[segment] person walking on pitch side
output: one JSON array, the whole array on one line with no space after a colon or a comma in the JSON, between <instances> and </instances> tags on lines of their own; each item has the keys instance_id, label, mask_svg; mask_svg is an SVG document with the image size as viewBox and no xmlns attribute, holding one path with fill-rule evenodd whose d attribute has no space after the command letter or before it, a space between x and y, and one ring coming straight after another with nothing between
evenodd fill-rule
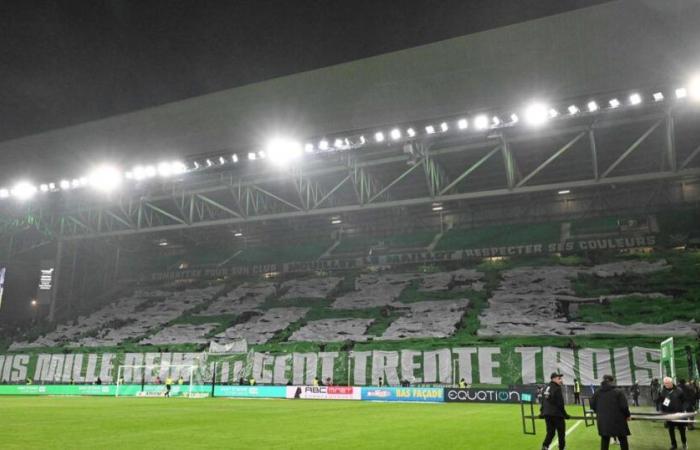
<instances>
[{"instance_id":1,"label":"person walking on pitch side","mask_svg":"<svg viewBox=\"0 0 700 450\"><path fill-rule=\"evenodd\" d=\"M596 421L599 435L601 436L601 450L609 450L610 437L616 437L619 443L621 450L628 450L629 446L627 436L631 435L627 422L631 416L627 399L622 391L615 386L613 376L604 374L601 386L592 397L590 402L592 410L596 412Z\"/></svg>"},{"instance_id":2,"label":"person walking on pitch side","mask_svg":"<svg viewBox=\"0 0 700 450\"><path fill-rule=\"evenodd\" d=\"M684 412L686 404L685 394L683 390L676 386L670 377L663 378L663 387L660 392L658 400L661 411L666 414L679 413ZM671 442L671 450L678 449L675 433L675 429L678 429L680 436L682 445L681 449L687 450L686 429L686 424L670 421L666 421L665 425L668 429Z\"/></svg>"},{"instance_id":3,"label":"person walking on pitch side","mask_svg":"<svg viewBox=\"0 0 700 450\"><path fill-rule=\"evenodd\" d=\"M559 450L565 450L566 419L570 417L565 408L563 395L562 391L563 377L561 373L555 372L550 375L550 382L543 391L542 405L540 415L545 419L546 427L546 435L542 445L542 450L548 450L550 445L554 438L557 434Z\"/></svg>"},{"instance_id":4,"label":"person walking on pitch side","mask_svg":"<svg viewBox=\"0 0 700 450\"><path fill-rule=\"evenodd\" d=\"M574 379L574 400L575 404L580 404L580 399L581 387L580 382L578 379Z\"/></svg>"},{"instance_id":5,"label":"person walking on pitch side","mask_svg":"<svg viewBox=\"0 0 700 450\"><path fill-rule=\"evenodd\" d=\"M632 399L633 397L634 406L638 407L639 405L639 398L641 390L639 385L638 382L635 382L632 387L631 389Z\"/></svg>"}]
</instances>

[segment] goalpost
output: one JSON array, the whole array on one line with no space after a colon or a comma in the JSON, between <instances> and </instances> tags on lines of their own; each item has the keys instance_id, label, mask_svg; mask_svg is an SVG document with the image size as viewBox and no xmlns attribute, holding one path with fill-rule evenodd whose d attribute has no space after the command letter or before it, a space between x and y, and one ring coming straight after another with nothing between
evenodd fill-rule
<instances>
[{"instance_id":1,"label":"goalpost","mask_svg":"<svg viewBox=\"0 0 700 450\"><path fill-rule=\"evenodd\" d=\"M147 385L152 385L157 376L165 375L161 378L162 392L163 396L166 390L165 385L165 380L168 376L174 381L172 386L182 387L178 383L179 377L183 377L187 385L187 397L194 398L193 393L193 386L196 382L195 378L200 378L200 366L196 364L168 365L122 365L118 366L117 381L115 396L118 397L124 386L131 386L135 385L140 386L140 393L145 392L144 387Z\"/></svg>"},{"instance_id":2,"label":"goalpost","mask_svg":"<svg viewBox=\"0 0 700 450\"><path fill-rule=\"evenodd\" d=\"M660 372L661 378L668 376L675 380L676 378L676 370L674 356L674 341L672 336L662 342L660 346L661 353L660 362Z\"/></svg>"}]
</instances>

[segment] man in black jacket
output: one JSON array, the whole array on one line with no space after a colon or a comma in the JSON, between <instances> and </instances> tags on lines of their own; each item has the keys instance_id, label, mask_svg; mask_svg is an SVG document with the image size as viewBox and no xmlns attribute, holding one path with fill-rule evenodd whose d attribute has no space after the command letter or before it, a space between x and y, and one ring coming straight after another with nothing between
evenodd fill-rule
<instances>
[{"instance_id":1,"label":"man in black jacket","mask_svg":"<svg viewBox=\"0 0 700 450\"><path fill-rule=\"evenodd\" d=\"M627 422L630 417L630 412L627 399L622 391L616 388L614 384L614 378L610 375L604 375L601 388L596 391L591 399L591 408L596 412L598 433L601 437L601 450L609 450L610 437L616 437L620 443L621 450L627 450L629 449L627 436L631 435Z\"/></svg>"},{"instance_id":2,"label":"man in black jacket","mask_svg":"<svg viewBox=\"0 0 700 450\"><path fill-rule=\"evenodd\" d=\"M554 372L550 376L550 382L544 390L540 415L545 418L546 426L546 434L545 439L542 445L542 450L548 450L556 432L558 439L559 450L565 450L565 438L566 426L565 419L570 418L564 407L564 400L562 391L563 377L561 373Z\"/></svg>"},{"instance_id":3,"label":"man in black jacket","mask_svg":"<svg viewBox=\"0 0 700 450\"><path fill-rule=\"evenodd\" d=\"M664 386L660 392L658 401L661 411L667 414L684 412L686 404L685 394L682 389L676 386L670 377L664 377L663 382ZM678 429L681 439L683 449L687 449L686 434L686 425L683 423L668 421L664 424L668 429L671 442L671 449L678 449L675 433L675 429Z\"/></svg>"}]
</instances>

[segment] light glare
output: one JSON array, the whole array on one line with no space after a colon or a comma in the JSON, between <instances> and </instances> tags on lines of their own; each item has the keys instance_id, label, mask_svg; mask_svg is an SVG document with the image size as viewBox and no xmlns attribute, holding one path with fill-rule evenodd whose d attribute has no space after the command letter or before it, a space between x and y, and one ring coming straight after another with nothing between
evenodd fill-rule
<instances>
[{"instance_id":1,"label":"light glare","mask_svg":"<svg viewBox=\"0 0 700 450\"><path fill-rule=\"evenodd\" d=\"M12 188L11 193L13 196L20 200L28 200L36 194L37 190L37 187L26 181L19 182Z\"/></svg>"},{"instance_id":2,"label":"light glare","mask_svg":"<svg viewBox=\"0 0 700 450\"><path fill-rule=\"evenodd\" d=\"M594 101L590 101L587 105L588 111L590 112L594 112L598 110L599 108L598 104Z\"/></svg>"},{"instance_id":3,"label":"light glare","mask_svg":"<svg viewBox=\"0 0 700 450\"><path fill-rule=\"evenodd\" d=\"M474 120L474 124L476 129L480 130L484 129L488 127L488 117L485 115L478 115Z\"/></svg>"},{"instance_id":4,"label":"light glare","mask_svg":"<svg viewBox=\"0 0 700 450\"><path fill-rule=\"evenodd\" d=\"M401 131L397 128L393 129L392 128L390 135L393 140L397 140L401 138Z\"/></svg>"},{"instance_id":5,"label":"light glare","mask_svg":"<svg viewBox=\"0 0 700 450\"><path fill-rule=\"evenodd\" d=\"M468 123L467 119L463 118L461 119L459 119L457 123L459 129L462 130L467 129L468 127Z\"/></svg>"},{"instance_id":6,"label":"light glare","mask_svg":"<svg viewBox=\"0 0 700 450\"><path fill-rule=\"evenodd\" d=\"M637 93L633 93L635 94L631 94L629 98L630 104L635 105L637 105L641 103L642 101L641 95Z\"/></svg>"},{"instance_id":7,"label":"light glare","mask_svg":"<svg viewBox=\"0 0 700 450\"><path fill-rule=\"evenodd\" d=\"M94 188L99 191L106 192L114 191L122 182L122 173L115 167L107 165L103 165L93 170L88 177L88 183Z\"/></svg>"},{"instance_id":8,"label":"light glare","mask_svg":"<svg viewBox=\"0 0 700 450\"><path fill-rule=\"evenodd\" d=\"M548 112L548 108L544 104L540 103L533 103L526 109L525 114L525 119L528 124L535 126L541 125L545 123L549 118Z\"/></svg>"}]
</instances>

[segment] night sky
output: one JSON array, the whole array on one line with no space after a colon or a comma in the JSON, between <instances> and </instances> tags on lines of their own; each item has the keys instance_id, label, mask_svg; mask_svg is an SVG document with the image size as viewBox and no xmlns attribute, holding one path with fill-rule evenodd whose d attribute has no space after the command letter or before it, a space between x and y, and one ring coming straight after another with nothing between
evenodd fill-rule
<instances>
[{"instance_id":1,"label":"night sky","mask_svg":"<svg viewBox=\"0 0 700 450\"><path fill-rule=\"evenodd\" d=\"M353 0L230 0L226 1L192 0L67 0L63 1L3 0L0 4L0 141L109 116L276 77L433 42L600 3L605 0Z\"/></svg>"}]
</instances>

